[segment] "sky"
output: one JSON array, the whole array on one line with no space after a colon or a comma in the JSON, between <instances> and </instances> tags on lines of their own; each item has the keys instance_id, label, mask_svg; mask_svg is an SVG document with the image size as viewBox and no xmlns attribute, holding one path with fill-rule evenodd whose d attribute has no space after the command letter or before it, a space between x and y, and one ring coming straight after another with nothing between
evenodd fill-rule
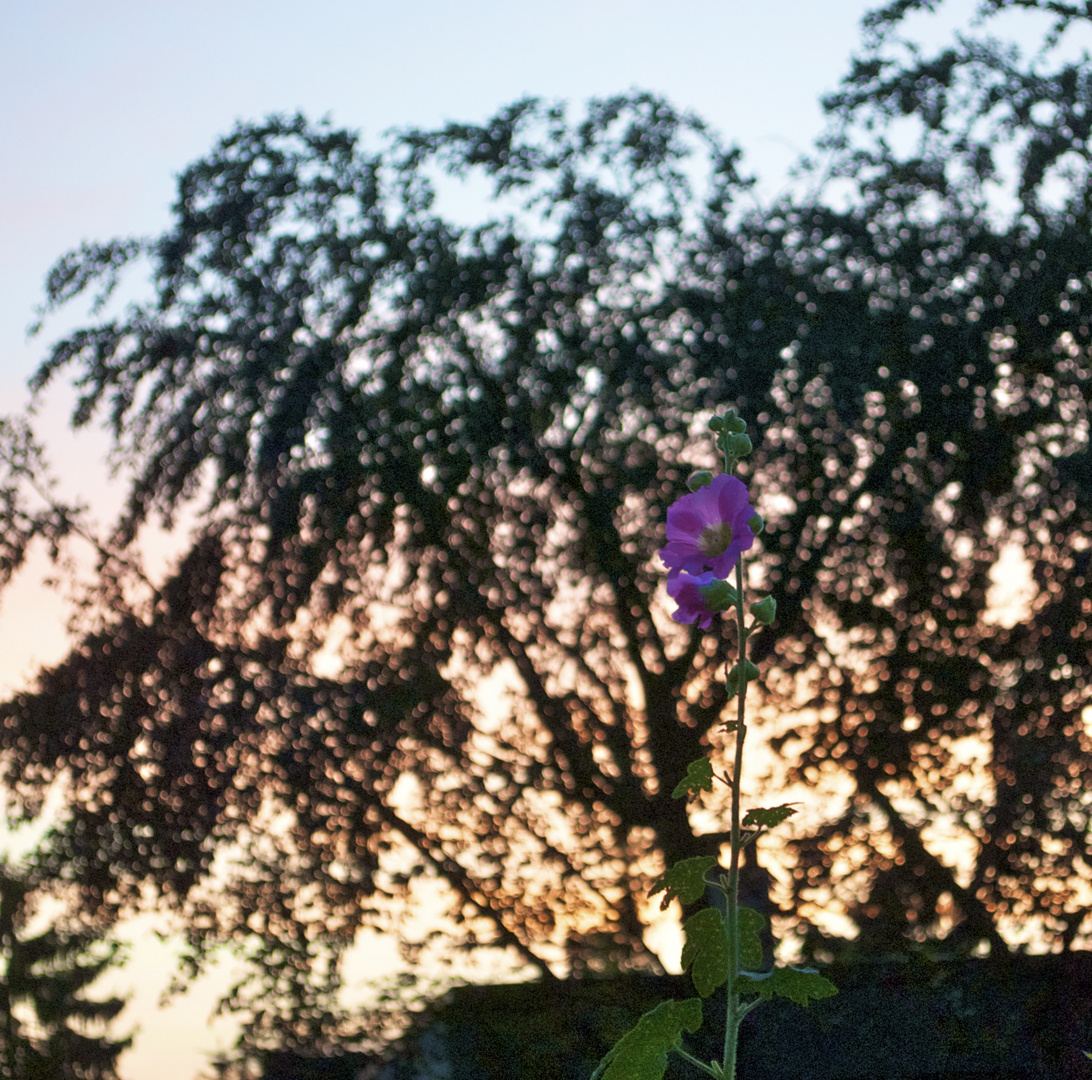
<instances>
[{"instance_id":1,"label":"sky","mask_svg":"<svg viewBox=\"0 0 1092 1080\"><path fill-rule=\"evenodd\" d=\"M694 110L745 151L744 166L759 176L758 199L771 201L787 182L788 170L824 127L818 98L835 87L855 47L866 0L677 0L556 0L548 5L517 0L417 0L413 4L373 0L187 0L183 3L149 0L0 0L0 397L0 415L16 412L27 402L26 381L65 324L63 315L36 338L27 337L48 267L64 252L84 241L154 233L167 226L176 175L238 121L299 110L363 132L367 144L392 127L485 119L501 106L527 94L575 102L637 88L663 93L678 106ZM209 1011L227 976L221 971L166 1011L155 1006L170 973L170 946L156 943L145 924L136 924L134 959L110 987L135 993L120 1028L141 1025L134 1048L121 1059L122 1080L192 1080L211 1048L226 1046L231 1029L205 1025ZM0 694L24 681L38 663L59 658L64 647L64 602L42 587L38 562L0 596ZM83 497L104 520L117 500L102 462L106 441L96 432L74 437L65 432L63 387L42 400L38 425L67 493Z\"/></svg>"}]
</instances>

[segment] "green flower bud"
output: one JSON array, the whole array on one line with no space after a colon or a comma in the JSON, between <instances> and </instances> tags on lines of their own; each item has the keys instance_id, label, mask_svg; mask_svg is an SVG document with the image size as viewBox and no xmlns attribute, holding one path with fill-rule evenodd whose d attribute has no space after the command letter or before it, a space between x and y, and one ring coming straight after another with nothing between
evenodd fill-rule
<instances>
[{"instance_id":1,"label":"green flower bud","mask_svg":"<svg viewBox=\"0 0 1092 1080\"><path fill-rule=\"evenodd\" d=\"M715 433L743 433L746 429L746 423L739 416L737 410L733 407L728 407L723 415L713 417L708 424L709 430Z\"/></svg>"},{"instance_id":2,"label":"green flower bud","mask_svg":"<svg viewBox=\"0 0 1092 1080\"><path fill-rule=\"evenodd\" d=\"M776 600L771 596L767 596L762 599L750 605L750 612L758 625L769 626L774 622L776 615Z\"/></svg>"},{"instance_id":3,"label":"green flower bud","mask_svg":"<svg viewBox=\"0 0 1092 1080\"><path fill-rule=\"evenodd\" d=\"M738 601L738 596L735 590L725 581L716 579L708 585L697 587L710 610L720 612L725 611L734 606Z\"/></svg>"},{"instance_id":4,"label":"green flower bud","mask_svg":"<svg viewBox=\"0 0 1092 1080\"><path fill-rule=\"evenodd\" d=\"M746 457L753 449L752 441L746 434L740 433L724 434L720 441L723 450L728 457L734 459Z\"/></svg>"},{"instance_id":5,"label":"green flower bud","mask_svg":"<svg viewBox=\"0 0 1092 1080\"><path fill-rule=\"evenodd\" d=\"M757 513L749 520L748 524L756 538L764 532L765 526L764 519Z\"/></svg>"},{"instance_id":6,"label":"green flower bud","mask_svg":"<svg viewBox=\"0 0 1092 1080\"><path fill-rule=\"evenodd\" d=\"M710 484L713 479L713 473L708 470L700 470L693 473L687 480L687 486L690 492L693 493Z\"/></svg>"}]
</instances>

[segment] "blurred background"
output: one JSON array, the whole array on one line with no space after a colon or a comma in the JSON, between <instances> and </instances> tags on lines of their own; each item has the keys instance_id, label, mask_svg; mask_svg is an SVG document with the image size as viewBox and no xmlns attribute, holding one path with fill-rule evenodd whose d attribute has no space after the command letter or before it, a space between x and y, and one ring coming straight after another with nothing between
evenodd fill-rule
<instances>
[{"instance_id":1,"label":"blurred background","mask_svg":"<svg viewBox=\"0 0 1092 1080\"><path fill-rule=\"evenodd\" d=\"M34 940L72 970L70 1027L57 1028L101 1075L178 1080L259 1066L265 1051L380 1047L414 1006L452 981L549 979L632 970L679 971L679 908L647 903L648 884L677 857L722 850L724 800L685 807L666 798L690 759L727 744L716 676L729 643L672 622L657 563L665 509L709 456L704 424L720 405L739 405L757 445L745 478L771 529L754 553L753 586L778 598L780 622L762 643L751 799L793 801L798 817L757 845L748 881L789 957L1087 950L1089 889L1088 313L1089 16L1080 4L870 2L501 4L259 3L0 3L0 376L4 394L0 649L8 823L0 922L8 959ZM9 994L31 1048L48 1044L33 984Z\"/></svg>"}]
</instances>

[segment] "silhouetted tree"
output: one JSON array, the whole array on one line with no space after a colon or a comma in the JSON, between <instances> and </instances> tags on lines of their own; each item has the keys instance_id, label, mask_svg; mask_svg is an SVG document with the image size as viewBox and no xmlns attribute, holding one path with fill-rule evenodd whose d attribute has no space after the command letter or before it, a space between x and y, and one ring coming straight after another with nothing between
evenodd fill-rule
<instances>
[{"instance_id":1,"label":"silhouetted tree","mask_svg":"<svg viewBox=\"0 0 1092 1080\"><path fill-rule=\"evenodd\" d=\"M749 480L770 525L757 562L779 601L777 634L756 649L771 702L815 706L781 742L796 755L798 777L841 776L824 825L793 840L795 899L814 900L834 889L866 950L893 950L946 931L949 948L1005 947L1000 930L1034 922L1048 941L1070 948L1080 935L1092 749L1080 716L1089 699L1088 309L1092 256L1087 217L1071 211L993 225L972 200L914 201L890 162L890 199L873 173L859 203L837 211L817 198L755 214L735 210L738 160L696 119L647 94L592 103L581 121L533 100L516 103L485 124L405 133L374 155L349 133L294 117L242 125L181 176L172 227L157 238L84 246L60 260L47 281L50 309L86 293L104 302L127 265L146 265L152 293L57 342L33 383L37 389L67 374L79 390L75 426L104 415L131 480L125 511L99 549L101 587L73 652L0 710L9 780L29 802L62 769L81 791L57 856L92 904L130 902L149 883L187 914L196 945L245 929L266 939L349 940L407 881L386 869L387 852L413 853L413 870L446 880L467 943L505 945L544 972L657 963L642 941L644 895L660 861L720 850L722 832L693 839L673 782L716 733L724 698L715 678L726 645L669 621L656 557L665 509L706 454L694 437L716 406L736 403L761 438ZM19 479L34 451L13 438L6 565L17 566L32 538L78 527L75 510L31 514ZM139 529L185 511L197 521L191 544L167 580L154 588L132 569ZM1019 543L1033 570L1031 614L1010 628L990 616L990 575L1007 543ZM472 174L492 184L492 217L464 226L440 212L449 185ZM207 896L214 857L230 843L243 853ZM928 831L937 822L962 838L964 867ZM980 751L979 784L965 784L967 748ZM324 645L341 656L336 675L314 660Z\"/></svg>"},{"instance_id":2,"label":"silhouetted tree","mask_svg":"<svg viewBox=\"0 0 1092 1080\"><path fill-rule=\"evenodd\" d=\"M864 48L842 85L825 103L835 122L825 143L837 151L835 172L848 177L874 206L891 201L904 205L945 203L948 213L1022 214L1027 220L1085 214L1092 159L1092 73L1087 60L1092 11L1083 0L978 0L975 22L940 47L922 47L913 32L950 7L941 0L888 0L864 18Z\"/></svg>"},{"instance_id":3,"label":"silhouetted tree","mask_svg":"<svg viewBox=\"0 0 1092 1080\"><path fill-rule=\"evenodd\" d=\"M32 935L27 930L35 887L30 873L6 863L0 866L0 956L4 970L0 980L0 1075L7 1080L116 1080L116 1059L131 1044L131 1037L116 1040L92 1031L111 1022L126 1004L121 998L89 999L85 992L118 958L119 944L102 940L92 930L62 930L55 925Z\"/></svg>"}]
</instances>

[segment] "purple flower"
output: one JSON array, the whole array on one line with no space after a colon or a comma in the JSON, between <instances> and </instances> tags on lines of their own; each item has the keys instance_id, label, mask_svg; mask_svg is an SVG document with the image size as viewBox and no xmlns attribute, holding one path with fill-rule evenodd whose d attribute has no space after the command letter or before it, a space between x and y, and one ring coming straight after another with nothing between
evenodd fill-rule
<instances>
[{"instance_id":1,"label":"purple flower","mask_svg":"<svg viewBox=\"0 0 1092 1080\"><path fill-rule=\"evenodd\" d=\"M709 568L717 578L727 579L740 554L750 548L755 540L749 523L756 513L749 504L746 486L736 477L721 473L698 491L681 496L667 511L666 532L668 542L659 554L668 569L669 580L683 572L700 575Z\"/></svg>"},{"instance_id":2,"label":"purple flower","mask_svg":"<svg viewBox=\"0 0 1092 1080\"><path fill-rule=\"evenodd\" d=\"M711 571L697 575L683 574L668 578L667 587L668 594L678 605L678 609L672 614L672 618L679 623L692 623L697 621L702 629L708 629L717 611L710 607L705 596L701 590L711 585L717 580Z\"/></svg>"}]
</instances>

